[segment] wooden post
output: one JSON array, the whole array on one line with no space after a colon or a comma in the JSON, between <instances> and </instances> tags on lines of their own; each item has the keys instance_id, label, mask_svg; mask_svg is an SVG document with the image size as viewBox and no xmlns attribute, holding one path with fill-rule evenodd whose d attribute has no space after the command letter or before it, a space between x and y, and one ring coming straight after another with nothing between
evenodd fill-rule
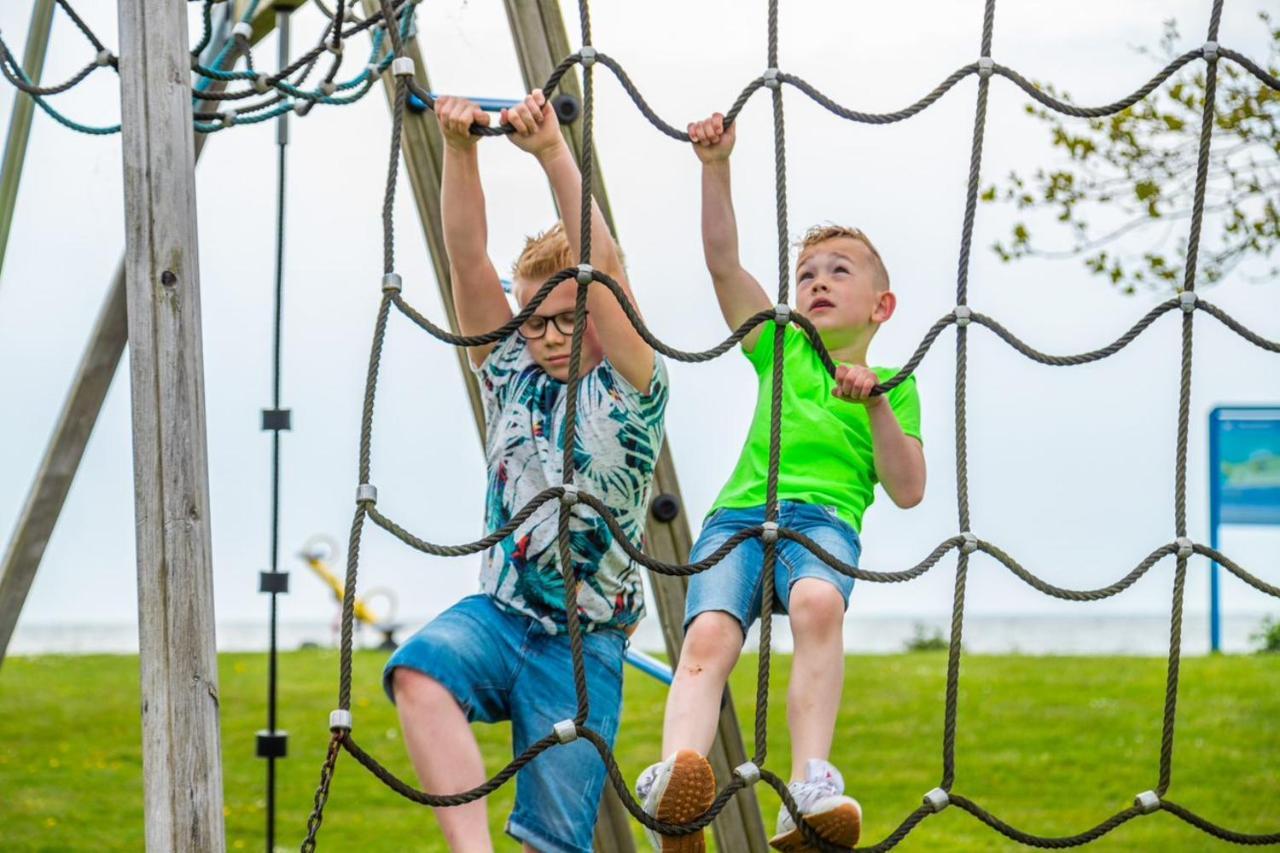
<instances>
[{"instance_id":1,"label":"wooden post","mask_svg":"<svg viewBox=\"0 0 1280 853\"><path fill-rule=\"evenodd\" d=\"M193 142L186 3L121 0L118 8L126 247L125 273L130 349L140 633L146 843L148 851L221 851L225 849L218 715L218 680L215 648Z\"/></svg>"},{"instance_id":2,"label":"wooden post","mask_svg":"<svg viewBox=\"0 0 1280 853\"><path fill-rule=\"evenodd\" d=\"M0 666L3 661L18 619L57 521L127 342L127 328L124 267L122 261L113 278L39 467L0 565ZM194 155L197 162L209 137L198 133L194 138ZM227 61L233 65L240 55L233 44ZM220 91L226 84L214 80L209 91ZM218 102L206 101L201 104L202 109L215 107Z\"/></svg>"},{"instance_id":3,"label":"wooden post","mask_svg":"<svg viewBox=\"0 0 1280 853\"><path fill-rule=\"evenodd\" d=\"M527 89L542 85L560 60L572 53L558 0L504 0ZM712 826L719 849L736 853L766 853L768 848L758 802L753 789L745 789L730 801ZM683 635L683 621L686 579L649 573L670 661L677 662ZM731 695L727 687L723 698L717 738L709 757L720 785L731 778L732 769L747 760ZM686 562L692 542L688 520L682 510L671 522L665 523L650 516L646 528L646 551L667 562ZM656 469L654 495L670 495L684 508L667 438ZM596 153L593 192L611 231L617 235L603 183L600 158ZM583 144L581 123L566 127L566 137L580 162ZM561 79L560 89L580 97L580 88L575 74L571 72ZM639 286L639 298L643 300L643 285Z\"/></svg>"},{"instance_id":4,"label":"wooden post","mask_svg":"<svg viewBox=\"0 0 1280 853\"><path fill-rule=\"evenodd\" d=\"M33 98L20 92L16 92L0 173L0 271L2 271L31 125L34 106ZM22 66L28 78L35 84L41 79L54 9L54 0L35 0L30 27L28 31Z\"/></svg>"}]
</instances>

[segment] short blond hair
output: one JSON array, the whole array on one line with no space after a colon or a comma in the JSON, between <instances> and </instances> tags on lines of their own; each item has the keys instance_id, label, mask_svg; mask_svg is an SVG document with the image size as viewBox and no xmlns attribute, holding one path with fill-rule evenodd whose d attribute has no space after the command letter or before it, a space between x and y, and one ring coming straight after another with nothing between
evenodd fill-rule
<instances>
[{"instance_id":1,"label":"short blond hair","mask_svg":"<svg viewBox=\"0 0 1280 853\"><path fill-rule=\"evenodd\" d=\"M557 272L577 265L572 250L561 223L556 223L553 227L543 232L527 238L523 249L512 266L512 278L519 278L540 284Z\"/></svg>"},{"instance_id":2,"label":"short blond hair","mask_svg":"<svg viewBox=\"0 0 1280 853\"><path fill-rule=\"evenodd\" d=\"M798 244L801 256L808 250L820 243L839 238L848 238L861 243L868 249L874 260L874 264L878 279L878 289L888 290L890 286L889 274L881 256L874 244L861 229L833 224L811 226L805 233Z\"/></svg>"}]
</instances>

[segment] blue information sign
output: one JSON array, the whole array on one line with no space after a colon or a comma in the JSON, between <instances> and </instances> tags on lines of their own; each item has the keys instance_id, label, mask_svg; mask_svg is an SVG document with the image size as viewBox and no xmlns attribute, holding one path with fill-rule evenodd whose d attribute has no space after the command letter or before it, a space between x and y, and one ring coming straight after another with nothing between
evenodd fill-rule
<instances>
[{"instance_id":1,"label":"blue information sign","mask_svg":"<svg viewBox=\"0 0 1280 853\"><path fill-rule=\"evenodd\" d=\"M1252 406L1222 406L1212 410L1209 421L1210 527L1211 547L1218 550L1219 528L1222 524L1251 525L1280 525L1280 407ZM1220 635L1218 565L1212 564L1210 579L1210 644L1213 651L1220 650Z\"/></svg>"}]
</instances>

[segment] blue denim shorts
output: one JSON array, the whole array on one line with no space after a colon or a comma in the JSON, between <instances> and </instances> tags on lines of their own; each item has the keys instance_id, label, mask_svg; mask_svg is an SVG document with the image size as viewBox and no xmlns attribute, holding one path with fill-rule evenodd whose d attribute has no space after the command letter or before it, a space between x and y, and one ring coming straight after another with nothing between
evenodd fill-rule
<instances>
[{"instance_id":1,"label":"blue denim shorts","mask_svg":"<svg viewBox=\"0 0 1280 853\"><path fill-rule=\"evenodd\" d=\"M382 674L385 690L394 703L393 669L403 666L425 674L449 689L471 722L511 721L513 756L553 732L555 723L575 717L577 706L568 634L549 634L535 619L501 610L487 594L470 595L425 626L392 654ZM584 738L545 750L517 774L515 808L505 829L513 838L549 853L589 853L606 771L594 746ZM621 712L622 667L627 637L619 630L606 630L583 634L590 712L587 725L613 746Z\"/></svg>"},{"instance_id":2,"label":"blue denim shorts","mask_svg":"<svg viewBox=\"0 0 1280 853\"><path fill-rule=\"evenodd\" d=\"M684 622L686 629L696 616L706 611L724 611L735 617L745 633L760 615L763 576L764 546L758 537L743 541L718 563L692 577L687 592ZM837 515L835 508L790 501L780 501L778 525L804 534L841 561L857 567L861 549L859 534ZM774 569L775 612L787 612L792 586L802 578L815 578L828 582L839 590L847 607L855 579L833 569L799 543L779 538L777 545L777 558ZM719 509L707 517L689 560L696 562L709 556L740 530L761 525L765 519L765 507Z\"/></svg>"}]
</instances>

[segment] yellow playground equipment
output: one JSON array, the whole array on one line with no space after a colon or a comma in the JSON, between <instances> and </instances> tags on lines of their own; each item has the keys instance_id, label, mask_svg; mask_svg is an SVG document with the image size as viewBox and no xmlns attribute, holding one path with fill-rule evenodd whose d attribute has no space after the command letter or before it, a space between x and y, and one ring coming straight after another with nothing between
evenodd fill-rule
<instances>
[{"instance_id":1,"label":"yellow playground equipment","mask_svg":"<svg viewBox=\"0 0 1280 853\"><path fill-rule=\"evenodd\" d=\"M360 623L373 628L382 634L382 639L378 647L393 650L397 645L394 634L402 626L394 621L398 601L393 592L386 588L376 588L368 591L363 598L357 597L354 603L354 617ZM339 550L337 543L331 538L322 534L317 534L308 539L299 551L298 556L331 590L340 609L345 596L344 583L329 566L336 560ZM381 599L385 602L386 612L380 616L368 605L371 599Z\"/></svg>"}]
</instances>

